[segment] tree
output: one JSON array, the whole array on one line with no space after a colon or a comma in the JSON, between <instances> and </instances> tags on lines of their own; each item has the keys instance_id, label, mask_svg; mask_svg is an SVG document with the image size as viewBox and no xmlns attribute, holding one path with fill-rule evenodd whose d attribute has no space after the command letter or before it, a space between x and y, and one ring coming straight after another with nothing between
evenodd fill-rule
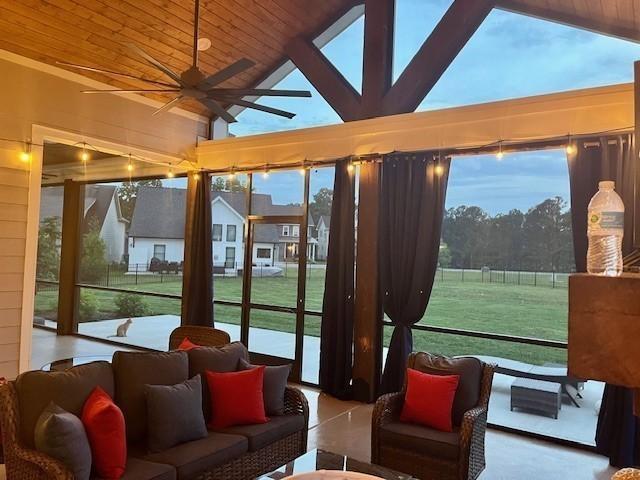
<instances>
[{"instance_id":1,"label":"tree","mask_svg":"<svg viewBox=\"0 0 640 480\"><path fill-rule=\"evenodd\" d=\"M441 243L439 249L438 263L438 267L445 268L450 267L451 263L451 253L448 246L444 243Z\"/></svg>"},{"instance_id":2,"label":"tree","mask_svg":"<svg viewBox=\"0 0 640 480\"><path fill-rule=\"evenodd\" d=\"M37 264L37 278L45 280L57 280L58 276L60 260L59 244L61 236L60 218L56 216L44 218L41 222L38 237Z\"/></svg>"},{"instance_id":3,"label":"tree","mask_svg":"<svg viewBox=\"0 0 640 480\"><path fill-rule=\"evenodd\" d=\"M227 177L217 176L213 182L212 180L211 189L212 191L237 192L245 192L247 188L246 183L241 181L237 176Z\"/></svg>"},{"instance_id":4,"label":"tree","mask_svg":"<svg viewBox=\"0 0 640 480\"><path fill-rule=\"evenodd\" d=\"M442 239L447 245L451 253L451 266L455 268L480 268L484 266L487 241L487 222L489 217L485 211L476 206L467 206L463 205L458 207L447 210L443 221L443 232Z\"/></svg>"},{"instance_id":5,"label":"tree","mask_svg":"<svg viewBox=\"0 0 640 480\"><path fill-rule=\"evenodd\" d=\"M88 225L86 232L83 237L81 262L80 267L80 278L82 282L93 283L100 281L105 276L107 264L106 255L106 244L100 236L99 230L95 224Z\"/></svg>"},{"instance_id":6,"label":"tree","mask_svg":"<svg viewBox=\"0 0 640 480\"><path fill-rule=\"evenodd\" d=\"M322 187L313 197L313 201L309 203L309 212L314 220L317 220L321 216L330 216L332 207L333 190L325 187Z\"/></svg>"},{"instance_id":7,"label":"tree","mask_svg":"<svg viewBox=\"0 0 640 480\"><path fill-rule=\"evenodd\" d=\"M162 187L162 181L159 179L152 179L150 180L143 180L127 182L123 182L121 186L118 189L118 197L120 202L121 212L124 218L131 222L136 200L140 187L151 187L158 188Z\"/></svg>"}]
</instances>

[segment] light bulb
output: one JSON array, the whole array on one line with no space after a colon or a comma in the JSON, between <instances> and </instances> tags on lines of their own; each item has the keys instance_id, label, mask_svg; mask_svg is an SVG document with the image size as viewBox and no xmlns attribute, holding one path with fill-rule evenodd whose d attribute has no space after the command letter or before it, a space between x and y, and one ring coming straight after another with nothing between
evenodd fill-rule
<instances>
[{"instance_id":1,"label":"light bulb","mask_svg":"<svg viewBox=\"0 0 640 480\"><path fill-rule=\"evenodd\" d=\"M266 170L265 170L262 175L263 178L266 179L269 177L269 172Z\"/></svg>"},{"instance_id":2,"label":"light bulb","mask_svg":"<svg viewBox=\"0 0 640 480\"><path fill-rule=\"evenodd\" d=\"M301 176L304 176L306 172L305 168L301 168L300 170L299 168L299 172Z\"/></svg>"},{"instance_id":3,"label":"light bulb","mask_svg":"<svg viewBox=\"0 0 640 480\"><path fill-rule=\"evenodd\" d=\"M193 176L194 180L198 181L200 178L200 174L196 172Z\"/></svg>"},{"instance_id":4,"label":"light bulb","mask_svg":"<svg viewBox=\"0 0 640 480\"><path fill-rule=\"evenodd\" d=\"M88 161L90 157L89 153L83 150L83 151L80 156L80 158L82 162L86 162Z\"/></svg>"},{"instance_id":5,"label":"light bulb","mask_svg":"<svg viewBox=\"0 0 640 480\"><path fill-rule=\"evenodd\" d=\"M30 152L24 151L23 150L20 154L20 160L25 163L26 163L30 162L31 158L31 156Z\"/></svg>"},{"instance_id":6,"label":"light bulb","mask_svg":"<svg viewBox=\"0 0 640 480\"><path fill-rule=\"evenodd\" d=\"M574 144L571 143L567 145L565 149L567 154L570 155L571 155L575 154L577 149L576 148Z\"/></svg>"},{"instance_id":7,"label":"light bulb","mask_svg":"<svg viewBox=\"0 0 640 480\"><path fill-rule=\"evenodd\" d=\"M352 173L354 170L354 165L351 163L349 163L347 167L347 171L350 173Z\"/></svg>"},{"instance_id":8,"label":"light bulb","mask_svg":"<svg viewBox=\"0 0 640 480\"><path fill-rule=\"evenodd\" d=\"M171 167L167 173L167 178L174 178L175 176L175 175L172 170Z\"/></svg>"},{"instance_id":9,"label":"light bulb","mask_svg":"<svg viewBox=\"0 0 640 480\"><path fill-rule=\"evenodd\" d=\"M436 174L436 175L440 176L444 173L444 169L442 165L436 165L434 170Z\"/></svg>"},{"instance_id":10,"label":"light bulb","mask_svg":"<svg viewBox=\"0 0 640 480\"><path fill-rule=\"evenodd\" d=\"M229 179L231 180L235 179L236 174L234 174L236 173L232 171L229 175Z\"/></svg>"},{"instance_id":11,"label":"light bulb","mask_svg":"<svg viewBox=\"0 0 640 480\"><path fill-rule=\"evenodd\" d=\"M133 166L132 161L130 156L128 162L127 166L127 170L130 172L134 171L133 170Z\"/></svg>"},{"instance_id":12,"label":"light bulb","mask_svg":"<svg viewBox=\"0 0 640 480\"><path fill-rule=\"evenodd\" d=\"M496 155L497 160L502 160L504 157L504 153L501 151L499 151Z\"/></svg>"}]
</instances>

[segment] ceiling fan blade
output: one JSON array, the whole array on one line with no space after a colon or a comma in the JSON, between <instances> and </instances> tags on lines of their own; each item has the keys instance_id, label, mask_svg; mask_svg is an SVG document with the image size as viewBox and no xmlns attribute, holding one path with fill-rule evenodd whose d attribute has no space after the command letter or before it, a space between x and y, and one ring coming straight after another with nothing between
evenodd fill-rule
<instances>
[{"instance_id":1,"label":"ceiling fan blade","mask_svg":"<svg viewBox=\"0 0 640 480\"><path fill-rule=\"evenodd\" d=\"M108 93L171 93L180 92L180 89L110 89L106 90L82 90L81 93L93 94Z\"/></svg>"},{"instance_id":2,"label":"ceiling fan blade","mask_svg":"<svg viewBox=\"0 0 640 480\"><path fill-rule=\"evenodd\" d=\"M229 96L272 96L295 97L303 97L308 98L312 96L310 91L294 90L257 89L247 89L225 88L214 88L208 90L208 93Z\"/></svg>"},{"instance_id":3,"label":"ceiling fan blade","mask_svg":"<svg viewBox=\"0 0 640 480\"><path fill-rule=\"evenodd\" d=\"M147 53L142 49L136 45L132 43L128 43L127 46L145 59L146 61L160 70L175 81L180 85L183 85L180 75L175 72Z\"/></svg>"},{"instance_id":4,"label":"ceiling fan blade","mask_svg":"<svg viewBox=\"0 0 640 480\"><path fill-rule=\"evenodd\" d=\"M181 95L166 103L152 114L154 116L167 111L176 106L182 101L184 97Z\"/></svg>"},{"instance_id":5,"label":"ceiling fan blade","mask_svg":"<svg viewBox=\"0 0 640 480\"><path fill-rule=\"evenodd\" d=\"M202 99L198 99L201 103L211 110L215 114L229 123L235 123L236 119L223 108L216 100L209 98L204 98Z\"/></svg>"},{"instance_id":6,"label":"ceiling fan blade","mask_svg":"<svg viewBox=\"0 0 640 480\"><path fill-rule=\"evenodd\" d=\"M83 70L94 72L96 73L107 74L140 81L170 88L175 88L180 86L168 83L151 80L119 72L112 71L81 65L69 63L61 62L56 62L56 64L73 68Z\"/></svg>"},{"instance_id":7,"label":"ceiling fan blade","mask_svg":"<svg viewBox=\"0 0 640 480\"><path fill-rule=\"evenodd\" d=\"M200 83L199 88L206 90L230 78L255 65L256 63L246 58L242 58L232 64L209 76Z\"/></svg>"},{"instance_id":8,"label":"ceiling fan blade","mask_svg":"<svg viewBox=\"0 0 640 480\"><path fill-rule=\"evenodd\" d=\"M297 114L282 110L262 105L244 100L225 97L220 97L220 101L224 103L226 102L240 106L242 106L284 117L291 119Z\"/></svg>"}]
</instances>

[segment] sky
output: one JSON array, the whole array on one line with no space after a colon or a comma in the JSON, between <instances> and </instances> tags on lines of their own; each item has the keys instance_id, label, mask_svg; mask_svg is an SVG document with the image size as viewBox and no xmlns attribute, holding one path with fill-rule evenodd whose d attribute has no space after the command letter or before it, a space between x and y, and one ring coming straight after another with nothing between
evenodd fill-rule
<instances>
[{"instance_id":1,"label":"sky","mask_svg":"<svg viewBox=\"0 0 640 480\"><path fill-rule=\"evenodd\" d=\"M418 108L422 111L588 87L633 81L633 62L640 58L640 45L509 12L494 9ZM449 180L447 207L476 204L492 215L514 208L525 210L547 198L558 195L568 200L568 175L564 151L547 151L505 155L501 162L491 156L467 157L454 159ZM295 112L298 116L290 120L247 109L237 117L238 122L230 127L231 133L238 136L340 123L340 119L297 69L274 88L309 89L314 96L310 99L261 98L259 103ZM448 0L397 0L395 38L394 80L399 75L452 2ZM323 48L323 52L359 92L361 81L363 38L363 19L359 19ZM299 190L287 185L288 178L283 174L269 176L270 185L262 189L273 194L278 203L298 202ZM331 188L332 178L328 171L320 171L314 184Z\"/></svg>"}]
</instances>

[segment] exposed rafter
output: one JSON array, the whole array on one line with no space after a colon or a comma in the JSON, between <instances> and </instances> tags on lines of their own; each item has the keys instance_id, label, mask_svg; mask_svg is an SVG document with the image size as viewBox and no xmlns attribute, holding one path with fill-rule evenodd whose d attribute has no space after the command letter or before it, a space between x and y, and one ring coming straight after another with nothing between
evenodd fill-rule
<instances>
[{"instance_id":1,"label":"exposed rafter","mask_svg":"<svg viewBox=\"0 0 640 480\"><path fill-rule=\"evenodd\" d=\"M386 115L413 112L424 98L437 82L445 71L476 31L494 6L494 0L455 0L437 25L384 98L382 112Z\"/></svg>"},{"instance_id":2,"label":"exposed rafter","mask_svg":"<svg viewBox=\"0 0 640 480\"><path fill-rule=\"evenodd\" d=\"M287 45L286 52L294 63L344 121L350 121L360 119L360 96L354 88L317 47L310 41L298 36Z\"/></svg>"}]
</instances>

